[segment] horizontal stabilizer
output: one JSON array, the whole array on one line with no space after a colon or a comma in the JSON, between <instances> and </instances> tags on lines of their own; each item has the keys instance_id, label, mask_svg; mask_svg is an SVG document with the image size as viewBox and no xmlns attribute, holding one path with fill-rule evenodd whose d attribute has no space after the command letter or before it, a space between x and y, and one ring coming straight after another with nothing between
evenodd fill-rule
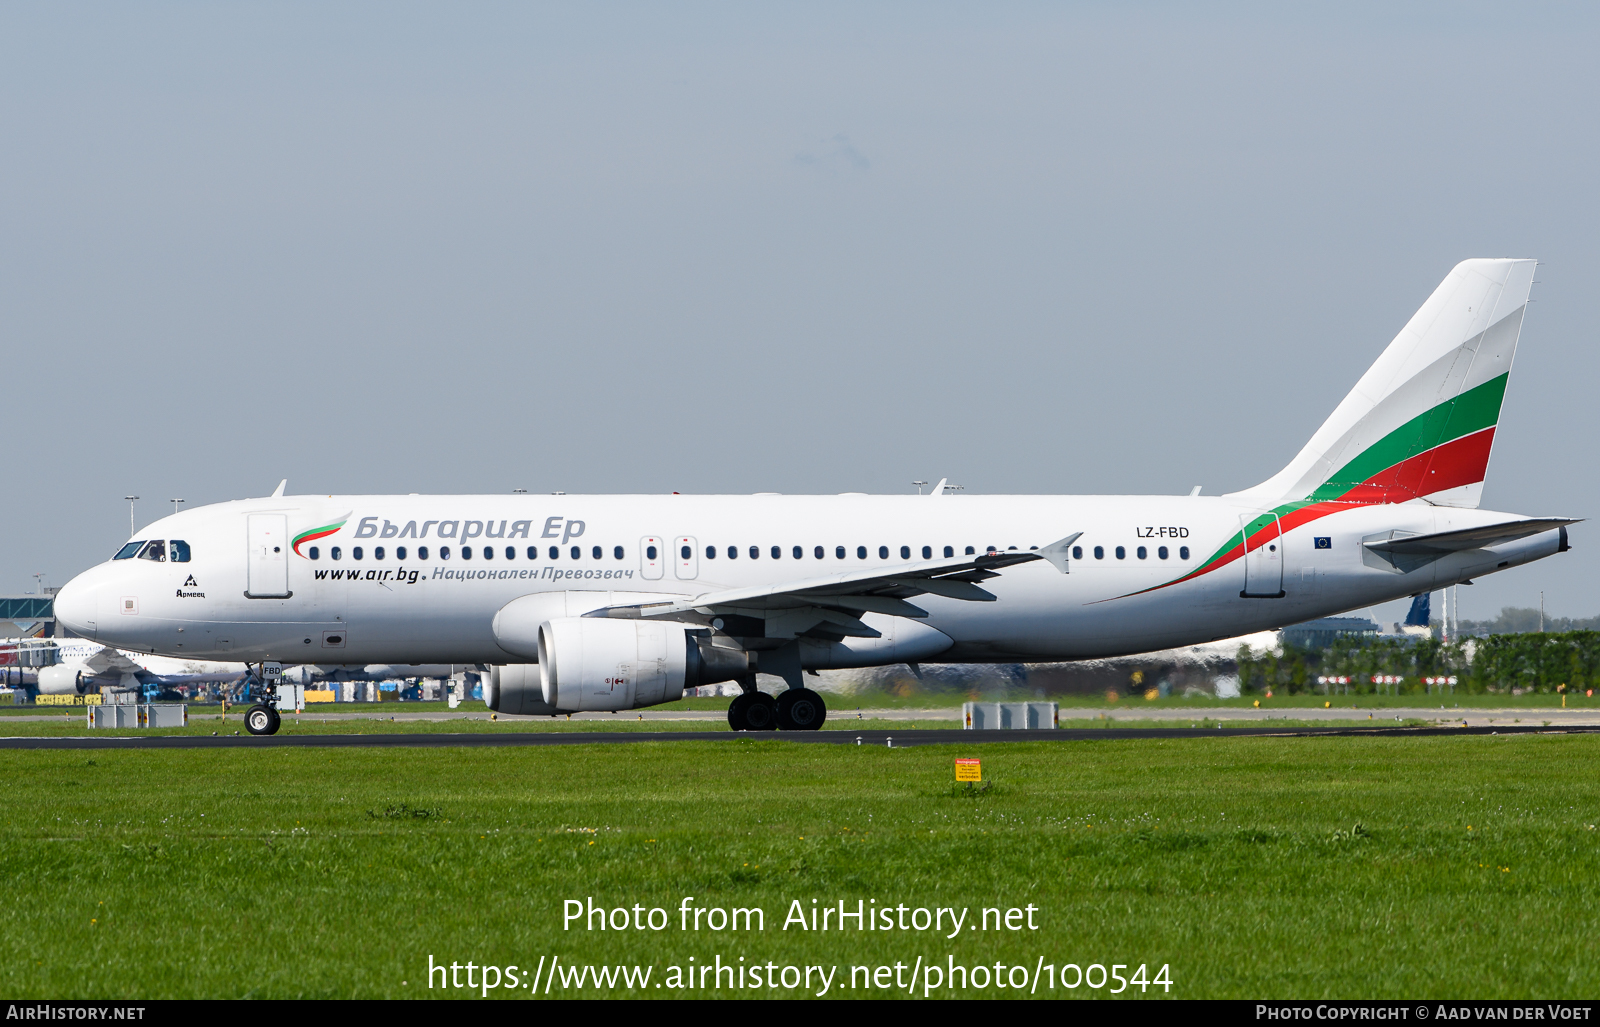
<instances>
[{"instance_id":1,"label":"horizontal stabilizer","mask_svg":"<svg viewBox=\"0 0 1600 1027\"><path fill-rule=\"evenodd\" d=\"M1364 542L1366 548L1379 553L1416 556L1429 555L1437 556L1454 552L1491 547L1576 523L1582 519L1564 518L1534 518L1460 530L1420 535L1407 535Z\"/></svg>"}]
</instances>

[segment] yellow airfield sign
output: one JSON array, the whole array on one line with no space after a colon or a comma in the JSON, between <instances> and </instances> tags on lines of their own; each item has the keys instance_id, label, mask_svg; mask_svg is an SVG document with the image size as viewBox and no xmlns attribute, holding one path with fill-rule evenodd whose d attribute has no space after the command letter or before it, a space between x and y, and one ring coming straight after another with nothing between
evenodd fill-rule
<instances>
[{"instance_id":1,"label":"yellow airfield sign","mask_svg":"<svg viewBox=\"0 0 1600 1027\"><path fill-rule=\"evenodd\" d=\"M955 781L960 782L981 782L981 760L973 758L954 760L955 774Z\"/></svg>"}]
</instances>

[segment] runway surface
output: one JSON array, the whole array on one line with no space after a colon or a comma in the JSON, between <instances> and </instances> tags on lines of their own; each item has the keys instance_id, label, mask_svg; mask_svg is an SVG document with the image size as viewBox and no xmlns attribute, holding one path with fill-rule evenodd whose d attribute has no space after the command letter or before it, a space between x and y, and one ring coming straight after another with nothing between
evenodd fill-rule
<instances>
[{"instance_id":1,"label":"runway surface","mask_svg":"<svg viewBox=\"0 0 1600 1027\"><path fill-rule=\"evenodd\" d=\"M901 748L931 745L974 745L1036 741L1059 742L1161 738L1270 737L1422 737L1446 735L1476 735L1600 733L1600 729L1520 725L1503 727L1402 727L1208 728L1125 728L987 731L915 730L827 730L810 732L644 731L504 733L301 735L290 732L271 736L215 735L24 737L0 738L0 749L178 749L308 747L487 747L703 741L859 745Z\"/></svg>"}]
</instances>

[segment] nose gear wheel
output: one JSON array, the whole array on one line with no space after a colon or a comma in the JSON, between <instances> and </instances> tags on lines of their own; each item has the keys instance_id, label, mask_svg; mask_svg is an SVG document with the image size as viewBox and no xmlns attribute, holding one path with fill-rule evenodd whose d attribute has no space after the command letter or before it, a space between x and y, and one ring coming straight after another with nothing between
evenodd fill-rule
<instances>
[{"instance_id":1,"label":"nose gear wheel","mask_svg":"<svg viewBox=\"0 0 1600 1027\"><path fill-rule=\"evenodd\" d=\"M274 707L264 704L252 705L246 712L244 718L246 730L253 735L271 735L276 733L279 728L281 721L280 715Z\"/></svg>"}]
</instances>

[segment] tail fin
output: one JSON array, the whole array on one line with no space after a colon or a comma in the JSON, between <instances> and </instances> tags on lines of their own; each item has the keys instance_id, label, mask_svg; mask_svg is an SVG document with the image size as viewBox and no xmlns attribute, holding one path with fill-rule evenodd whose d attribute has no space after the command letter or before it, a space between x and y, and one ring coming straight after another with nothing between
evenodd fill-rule
<instances>
[{"instance_id":1,"label":"tail fin","mask_svg":"<svg viewBox=\"0 0 1600 1027\"><path fill-rule=\"evenodd\" d=\"M1435 505L1477 508L1536 264L1535 260L1471 259L1457 265L1290 464L1266 482L1234 496L1271 507L1287 504L1290 509L1321 503L1374 504L1425 501Z\"/></svg>"}]
</instances>

